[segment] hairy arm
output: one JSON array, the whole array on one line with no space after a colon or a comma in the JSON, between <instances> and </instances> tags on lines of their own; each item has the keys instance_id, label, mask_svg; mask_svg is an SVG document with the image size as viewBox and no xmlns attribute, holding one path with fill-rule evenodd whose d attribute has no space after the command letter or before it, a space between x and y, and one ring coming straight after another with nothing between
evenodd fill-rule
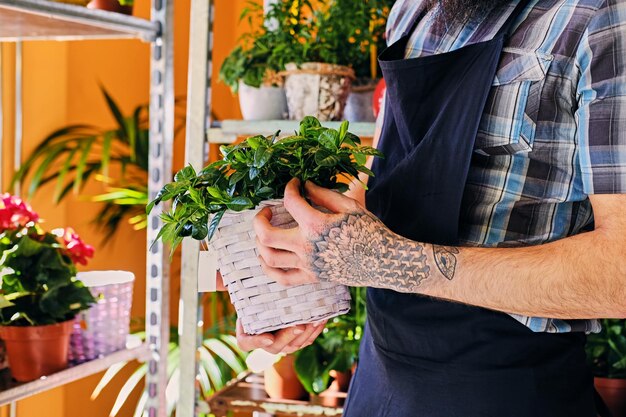
<instances>
[{"instance_id":1,"label":"hairy arm","mask_svg":"<svg viewBox=\"0 0 626 417\"><path fill-rule=\"evenodd\" d=\"M543 245L518 248L484 248L444 247L409 240L392 232L356 201L307 183L308 196L314 203L329 208L334 214L322 214L311 207L297 195L297 185L292 184L286 195L286 205L300 226L283 234L268 228L270 214L265 210L257 219L256 224L262 263L266 273L282 283L293 284L318 280L329 280L352 286L369 286L425 295L522 315L570 319L610 317L626 317L626 212L622 209L626 204L626 195L591 196L596 220L596 230Z\"/></svg>"}]
</instances>

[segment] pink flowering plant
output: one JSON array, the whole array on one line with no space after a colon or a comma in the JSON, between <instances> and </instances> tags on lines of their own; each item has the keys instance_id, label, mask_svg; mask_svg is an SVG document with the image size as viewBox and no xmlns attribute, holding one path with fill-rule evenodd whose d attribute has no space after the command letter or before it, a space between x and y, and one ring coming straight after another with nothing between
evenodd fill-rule
<instances>
[{"instance_id":1,"label":"pink flowering plant","mask_svg":"<svg viewBox=\"0 0 626 417\"><path fill-rule=\"evenodd\" d=\"M76 278L76 263L86 264L88 258L93 257L94 251L93 247L83 242L73 229L56 229L48 232L43 229L39 217L28 204L15 196L6 193L0 196L0 275L2 280L0 292L0 321L1 325L21 326L44 325L63 322L74 318L79 311L89 308L95 301L89 290Z\"/></svg>"}]
</instances>

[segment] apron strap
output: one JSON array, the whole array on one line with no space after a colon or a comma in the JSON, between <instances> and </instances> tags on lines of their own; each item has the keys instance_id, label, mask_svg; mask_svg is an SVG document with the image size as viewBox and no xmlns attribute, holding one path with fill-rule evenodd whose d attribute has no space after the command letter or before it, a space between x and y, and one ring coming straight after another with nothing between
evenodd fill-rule
<instances>
[{"instance_id":1,"label":"apron strap","mask_svg":"<svg viewBox=\"0 0 626 417\"><path fill-rule=\"evenodd\" d=\"M606 404L600 395L595 387L594 388L594 400L597 412L599 417L613 417L612 414L608 408Z\"/></svg>"}]
</instances>

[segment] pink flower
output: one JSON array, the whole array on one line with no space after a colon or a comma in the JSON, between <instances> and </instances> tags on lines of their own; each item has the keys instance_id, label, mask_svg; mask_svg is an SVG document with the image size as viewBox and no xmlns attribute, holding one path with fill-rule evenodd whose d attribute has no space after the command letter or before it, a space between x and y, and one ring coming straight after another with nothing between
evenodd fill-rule
<instances>
[{"instance_id":1,"label":"pink flower","mask_svg":"<svg viewBox=\"0 0 626 417\"><path fill-rule=\"evenodd\" d=\"M72 228L66 228L63 235L63 239L69 255L73 262L85 265L87 264L87 258L92 258L95 252L93 246L87 244L83 242L79 236L75 232Z\"/></svg>"},{"instance_id":2,"label":"pink flower","mask_svg":"<svg viewBox=\"0 0 626 417\"><path fill-rule=\"evenodd\" d=\"M8 193L5 193L0 196L0 231L8 230L12 230L27 226L30 223L36 223L40 220L38 214L34 212L30 206L18 197L12 195Z\"/></svg>"}]
</instances>

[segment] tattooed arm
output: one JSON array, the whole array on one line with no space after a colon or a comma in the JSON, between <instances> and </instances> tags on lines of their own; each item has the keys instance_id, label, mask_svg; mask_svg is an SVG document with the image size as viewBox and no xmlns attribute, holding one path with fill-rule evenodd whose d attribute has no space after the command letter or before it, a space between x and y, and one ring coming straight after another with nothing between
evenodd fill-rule
<instances>
[{"instance_id":1,"label":"tattooed arm","mask_svg":"<svg viewBox=\"0 0 626 417\"><path fill-rule=\"evenodd\" d=\"M355 200L307 183L307 193L313 203L327 208L334 214L324 214L314 209L299 196L297 182L292 180L285 193L285 205L299 224L298 228L286 230L272 228L269 222L272 214L266 209L254 220L262 266L269 276L284 284L293 284L329 280L352 286L369 286L425 295L522 315L559 318L626 317L626 215L623 210L626 196L592 196L596 222L596 231L540 246L495 249L444 247L412 241L392 232Z\"/></svg>"}]
</instances>

